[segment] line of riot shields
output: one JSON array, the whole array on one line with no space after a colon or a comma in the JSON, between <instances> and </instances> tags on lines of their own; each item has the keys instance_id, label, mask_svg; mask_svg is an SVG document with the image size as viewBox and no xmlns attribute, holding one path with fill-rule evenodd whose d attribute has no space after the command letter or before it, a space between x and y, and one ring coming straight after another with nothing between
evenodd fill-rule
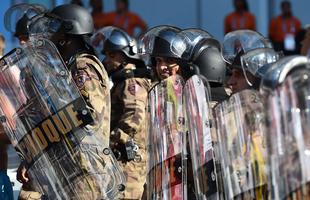
<instances>
[{"instance_id":1,"label":"line of riot shields","mask_svg":"<svg viewBox=\"0 0 310 200\"><path fill-rule=\"evenodd\" d=\"M150 125L148 150L149 154L148 189L149 199L187 199L187 179L193 179L195 184L196 199L307 199L309 195L309 135L309 85L310 64L305 57L300 56L285 61L290 62L301 60L300 67L287 76L280 85L272 89L262 89L261 92L253 90L244 90L233 95L227 100L217 105L212 111L209 102L209 94L202 80L196 75L185 82L180 76L172 76L162 81L150 91L149 100L149 109ZM287 63L275 63L273 67L276 70ZM192 160L192 166L186 165L190 155ZM191 168L193 177L189 177L187 168ZM212 135L212 129L216 125L216 135ZM221 176L216 172L221 170ZM222 185L218 183L222 178ZM217 160L221 165L216 165ZM188 142L190 148L186 147ZM270 71L271 74L277 71ZM216 166L221 168L216 170Z\"/></svg>"},{"instance_id":2,"label":"line of riot shields","mask_svg":"<svg viewBox=\"0 0 310 200\"><path fill-rule=\"evenodd\" d=\"M165 58L169 69L153 69L158 76L156 82L149 92L148 101L148 136L147 140L148 162L146 186L147 200L179 200L196 199L200 200L235 199L310 199L310 63L307 57L300 56L280 57L273 49L267 39L255 32L246 30L232 33L226 36L223 46L207 32L197 29L182 30L169 26L159 26L148 31L141 39L139 49L140 54L149 56L150 63L155 66ZM21 47L13 50L0 59L0 107L1 121L12 144L27 164L28 172L34 187L48 199L116 199L119 192L124 189L124 176L105 138L92 133L89 128L94 122L94 115L81 95L57 49L50 40L39 37L30 37L29 41ZM232 66L236 65L236 58L240 59L240 69L248 87L234 93L226 99L215 100L214 96L223 86L226 74L225 62ZM252 75L259 78L259 87L254 89L255 82ZM181 73L174 73L168 70L181 68ZM110 123L108 118L104 123ZM223 70L217 71L221 66Z\"/></svg>"},{"instance_id":3,"label":"line of riot shields","mask_svg":"<svg viewBox=\"0 0 310 200\"><path fill-rule=\"evenodd\" d=\"M203 199L309 199L309 138L309 82L310 64L307 58L302 56L281 57L275 52L270 53L271 46L265 39L256 41L257 47L252 47L255 43L248 40L239 43L249 54L243 57L245 63L249 59L260 66L268 67L260 81L259 89L248 88L235 93L225 100L214 105L212 103L212 89L202 74L194 73L189 76L174 75L161 80L149 93L149 124L148 151L149 155L147 184L148 199ZM269 52L264 61L256 62L257 57L262 57L262 51ZM156 45L156 40L147 35L146 43ZM164 38L160 33L165 28L161 27L152 36ZM194 183L194 196L190 195L190 183ZM241 44L247 41L249 50ZM175 53L181 49L183 45L179 45ZM249 66L253 70L257 66ZM148 47L144 47L146 52Z\"/></svg>"}]
</instances>

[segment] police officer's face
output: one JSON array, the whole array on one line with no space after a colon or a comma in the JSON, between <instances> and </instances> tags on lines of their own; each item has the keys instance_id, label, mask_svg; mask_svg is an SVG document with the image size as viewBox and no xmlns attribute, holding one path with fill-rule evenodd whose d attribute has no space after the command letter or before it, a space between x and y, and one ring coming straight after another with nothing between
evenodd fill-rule
<instances>
[{"instance_id":1,"label":"police officer's face","mask_svg":"<svg viewBox=\"0 0 310 200\"><path fill-rule=\"evenodd\" d=\"M117 69L120 65L126 61L126 59L124 55L122 53L118 52L105 52L105 58L103 62L104 65L108 73L109 73Z\"/></svg>"},{"instance_id":2,"label":"police officer's face","mask_svg":"<svg viewBox=\"0 0 310 200\"><path fill-rule=\"evenodd\" d=\"M18 39L20 44L21 45L25 44L28 40L28 36L26 35L20 35L19 37L18 35Z\"/></svg>"},{"instance_id":3,"label":"police officer's face","mask_svg":"<svg viewBox=\"0 0 310 200\"><path fill-rule=\"evenodd\" d=\"M176 75L178 73L179 69L179 65L177 64L177 60L174 58L167 58L157 57L155 58L156 64L156 70L158 75L161 80L168 78L170 76Z\"/></svg>"},{"instance_id":4,"label":"police officer's face","mask_svg":"<svg viewBox=\"0 0 310 200\"><path fill-rule=\"evenodd\" d=\"M246 89L250 88L250 87L247 82L245 77L243 71L238 69L232 69L232 74L230 78L229 78L227 82L227 86L231 89L233 94L243 90ZM247 77L251 79L252 79L251 75L249 74L247 74Z\"/></svg>"}]
</instances>

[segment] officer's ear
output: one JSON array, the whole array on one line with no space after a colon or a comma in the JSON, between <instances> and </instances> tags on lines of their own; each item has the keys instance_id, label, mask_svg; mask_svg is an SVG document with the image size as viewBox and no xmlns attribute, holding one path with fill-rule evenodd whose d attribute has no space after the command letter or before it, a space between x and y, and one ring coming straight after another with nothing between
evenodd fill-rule
<instances>
[{"instance_id":1,"label":"officer's ear","mask_svg":"<svg viewBox=\"0 0 310 200\"><path fill-rule=\"evenodd\" d=\"M111 52L105 52L105 55L109 57L110 58L114 59L116 57L115 53Z\"/></svg>"}]
</instances>

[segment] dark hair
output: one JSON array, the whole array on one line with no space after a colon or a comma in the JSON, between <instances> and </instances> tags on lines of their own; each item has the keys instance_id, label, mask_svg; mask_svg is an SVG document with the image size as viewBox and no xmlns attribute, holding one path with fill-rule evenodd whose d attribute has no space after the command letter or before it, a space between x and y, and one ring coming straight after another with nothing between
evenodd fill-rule
<instances>
[{"instance_id":1,"label":"dark hair","mask_svg":"<svg viewBox=\"0 0 310 200\"><path fill-rule=\"evenodd\" d=\"M245 11L249 11L249 7L247 1L248 0L239 0L240 1L243 3L244 9ZM235 2L238 1L238 0L234 0L234 4L235 6Z\"/></svg>"},{"instance_id":2,"label":"dark hair","mask_svg":"<svg viewBox=\"0 0 310 200\"><path fill-rule=\"evenodd\" d=\"M129 7L129 1L127 0L117 0L115 1L123 2L124 3L126 8L128 9Z\"/></svg>"},{"instance_id":3,"label":"dark hair","mask_svg":"<svg viewBox=\"0 0 310 200\"><path fill-rule=\"evenodd\" d=\"M287 0L285 0L281 2L281 7L285 6L283 5L289 5L287 6L291 7L291 2Z\"/></svg>"}]
</instances>

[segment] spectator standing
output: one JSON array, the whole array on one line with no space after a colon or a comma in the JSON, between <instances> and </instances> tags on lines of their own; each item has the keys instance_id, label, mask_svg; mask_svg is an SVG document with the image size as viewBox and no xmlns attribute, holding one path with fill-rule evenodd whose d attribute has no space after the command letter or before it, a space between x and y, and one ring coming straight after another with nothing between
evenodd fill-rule
<instances>
[{"instance_id":1,"label":"spectator standing","mask_svg":"<svg viewBox=\"0 0 310 200\"><path fill-rule=\"evenodd\" d=\"M245 29L256 30L256 27L255 16L249 12L248 4L246 0L233 0L235 11L229 14L225 17L224 24L224 28L225 34L229 32L241 29Z\"/></svg>"},{"instance_id":2,"label":"spectator standing","mask_svg":"<svg viewBox=\"0 0 310 200\"><path fill-rule=\"evenodd\" d=\"M90 0L90 6L92 7L92 11L91 14L94 22L94 26L96 30L97 30L107 25L106 16L106 15L103 11L104 6L102 0Z\"/></svg>"},{"instance_id":3,"label":"spectator standing","mask_svg":"<svg viewBox=\"0 0 310 200\"><path fill-rule=\"evenodd\" d=\"M129 1L127 0L117 0L115 1L116 11L111 12L106 14L107 25L115 26L124 30L131 36L138 36L136 35L135 34L135 29L137 28L141 29L139 35L147 30L147 26L146 24L136 13L129 11Z\"/></svg>"},{"instance_id":4,"label":"spectator standing","mask_svg":"<svg viewBox=\"0 0 310 200\"><path fill-rule=\"evenodd\" d=\"M280 15L272 19L269 26L269 37L273 43L275 50L280 51L284 51L282 52L286 55L292 54L296 54L296 46L295 38L298 33L301 29L301 22L294 16L293 15L291 8L291 2L286 0L285 0L281 2L281 11L282 11Z\"/></svg>"}]
</instances>

